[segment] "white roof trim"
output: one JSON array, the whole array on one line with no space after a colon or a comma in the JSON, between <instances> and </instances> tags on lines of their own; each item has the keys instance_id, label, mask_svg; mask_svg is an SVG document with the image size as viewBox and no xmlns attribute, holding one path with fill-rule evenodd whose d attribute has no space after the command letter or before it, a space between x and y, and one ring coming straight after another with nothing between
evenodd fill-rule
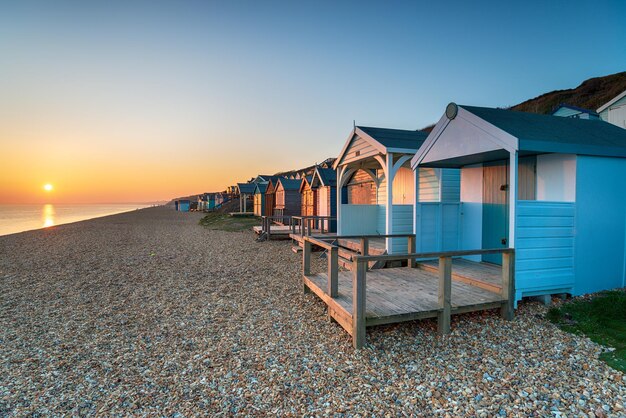
<instances>
[{"instance_id":1,"label":"white roof trim","mask_svg":"<svg viewBox=\"0 0 626 418\"><path fill-rule=\"evenodd\" d=\"M485 139L499 147L509 152L513 152L517 151L519 143L518 139L494 125L484 120L465 109L459 106L457 115L453 121L448 119L445 113L440 119L431 133L411 161L411 167L414 169L423 162L426 157L439 138L445 131L449 124L458 119L474 126L485 134Z\"/></svg>"},{"instance_id":2,"label":"white roof trim","mask_svg":"<svg viewBox=\"0 0 626 418\"><path fill-rule=\"evenodd\" d=\"M336 170L350 145L353 140L355 135L363 139L369 143L380 152L385 155L388 152L385 146L383 145L374 138L356 126L351 132L346 142L339 155L335 161L332 168Z\"/></svg>"},{"instance_id":3,"label":"white roof trim","mask_svg":"<svg viewBox=\"0 0 626 418\"><path fill-rule=\"evenodd\" d=\"M625 91L618 95L614 98L608 102L597 109L596 112L599 113L603 111L609 107L614 103L618 101L622 98L626 96L626 89Z\"/></svg>"}]
</instances>

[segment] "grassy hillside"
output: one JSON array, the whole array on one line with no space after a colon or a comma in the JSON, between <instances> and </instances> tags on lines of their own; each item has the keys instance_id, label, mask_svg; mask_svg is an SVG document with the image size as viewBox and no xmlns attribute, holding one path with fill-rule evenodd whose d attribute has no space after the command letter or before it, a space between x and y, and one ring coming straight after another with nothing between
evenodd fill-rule
<instances>
[{"instance_id":1,"label":"grassy hillside","mask_svg":"<svg viewBox=\"0 0 626 418\"><path fill-rule=\"evenodd\" d=\"M580 86L573 89L561 90L549 92L514 106L510 109L527 112L546 114L551 113L559 104L564 103L588 109L595 110L619 94L626 90L626 71L606 76L593 78L584 81Z\"/></svg>"}]
</instances>

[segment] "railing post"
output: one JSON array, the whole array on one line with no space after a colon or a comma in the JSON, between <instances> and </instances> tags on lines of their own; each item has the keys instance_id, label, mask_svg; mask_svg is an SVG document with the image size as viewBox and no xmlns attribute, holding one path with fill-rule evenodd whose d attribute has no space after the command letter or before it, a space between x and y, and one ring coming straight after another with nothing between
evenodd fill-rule
<instances>
[{"instance_id":1,"label":"railing post","mask_svg":"<svg viewBox=\"0 0 626 418\"><path fill-rule=\"evenodd\" d=\"M338 296L338 248L334 246L329 249L328 256L328 288L327 290L330 297L334 298Z\"/></svg>"},{"instance_id":2,"label":"railing post","mask_svg":"<svg viewBox=\"0 0 626 418\"><path fill-rule=\"evenodd\" d=\"M353 281L352 285L353 289L353 296L352 329L353 347L356 349L362 348L366 342L366 325L365 321L366 305L366 266L365 262L361 262L357 255L353 262Z\"/></svg>"},{"instance_id":3,"label":"railing post","mask_svg":"<svg viewBox=\"0 0 626 418\"><path fill-rule=\"evenodd\" d=\"M416 251L416 237L417 236L413 235L408 237L408 254L414 254ZM408 267L413 268L417 267L416 266L416 262L415 258L409 258L407 263Z\"/></svg>"},{"instance_id":4,"label":"railing post","mask_svg":"<svg viewBox=\"0 0 626 418\"><path fill-rule=\"evenodd\" d=\"M504 252L502 255L502 295L503 303L501 309L501 317L507 320L512 320L514 317L515 289L515 255L512 250L509 252Z\"/></svg>"},{"instance_id":5,"label":"railing post","mask_svg":"<svg viewBox=\"0 0 626 418\"><path fill-rule=\"evenodd\" d=\"M308 287L304 282L304 278L310 275L311 256L312 246L311 242L305 239L303 243L303 289L304 293L308 293L311 291Z\"/></svg>"},{"instance_id":6,"label":"railing post","mask_svg":"<svg viewBox=\"0 0 626 418\"><path fill-rule=\"evenodd\" d=\"M364 237L362 238L361 239L361 255L365 256L369 255L369 239L365 237Z\"/></svg>"},{"instance_id":7,"label":"railing post","mask_svg":"<svg viewBox=\"0 0 626 418\"><path fill-rule=\"evenodd\" d=\"M439 335L450 334L451 312L451 279L452 261L451 257L439 257L439 279L438 302L439 308L440 310L438 314L438 331Z\"/></svg>"},{"instance_id":8,"label":"railing post","mask_svg":"<svg viewBox=\"0 0 626 418\"><path fill-rule=\"evenodd\" d=\"M272 222L271 217L268 217L267 220L267 239L270 240L271 238L271 224Z\"/></svg>"}]
</instances>

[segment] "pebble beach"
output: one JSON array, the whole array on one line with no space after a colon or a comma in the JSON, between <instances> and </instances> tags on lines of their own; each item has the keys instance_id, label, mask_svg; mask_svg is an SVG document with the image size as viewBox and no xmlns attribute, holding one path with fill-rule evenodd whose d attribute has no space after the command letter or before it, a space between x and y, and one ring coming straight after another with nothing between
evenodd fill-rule
<instances>
[{"instance_id":1,"label":"pebble beach","mask_svg":"<svg viewBox=\"0 0 626 418\"><path fill-rule=\"evenodd\" d=\"M293 253L289 241L256 242L252 231L230 232L211 230L197 224L203 214L175 212L171 207L155 207L61 226L0 237L0 416L236 416L518 416L583 417L626 416L626 376L597 359L603 348L585 338L563 332L545 320L546 307L534 302L521 302L513 322L502 321L496 311L454 316L451 335L438 338L434 319L368 329L368 347L353 351L350 337L338 325L327 320L324 302L302 291L300 255Z\"/></svg>"}]
</instances>

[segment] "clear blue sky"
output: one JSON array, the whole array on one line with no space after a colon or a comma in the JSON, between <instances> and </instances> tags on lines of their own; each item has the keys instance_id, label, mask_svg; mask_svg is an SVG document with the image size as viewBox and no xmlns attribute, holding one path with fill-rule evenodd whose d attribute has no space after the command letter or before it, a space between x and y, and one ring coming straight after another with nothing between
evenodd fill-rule
<instances>
[{"instance_id":1,"label":"clear blue sky","mask_svg":"<svg viewBox=\"0 0 626 418\"><path fill-rule=\"evenodd\" d=\"M420 128L437 121L449 101L484 106L512 105L550 90L575 87L585 79L626 70L626 1L469 2L364 2L166 1L37 2L17 1L0 4L0 126L0 146L19 139L41 145L74 147L77 140L86 141L113 159L127 156L144 161L200 164L200 155L206 160L204 188L195 179L181 188L181 193L214 189L262 173L294 168L337 155L355 119L357 124L410 129ZM223 163L211 171L209 156ZM232 181L223 179L224 170L232 170Z\"/></svg>"}]
</instances>

